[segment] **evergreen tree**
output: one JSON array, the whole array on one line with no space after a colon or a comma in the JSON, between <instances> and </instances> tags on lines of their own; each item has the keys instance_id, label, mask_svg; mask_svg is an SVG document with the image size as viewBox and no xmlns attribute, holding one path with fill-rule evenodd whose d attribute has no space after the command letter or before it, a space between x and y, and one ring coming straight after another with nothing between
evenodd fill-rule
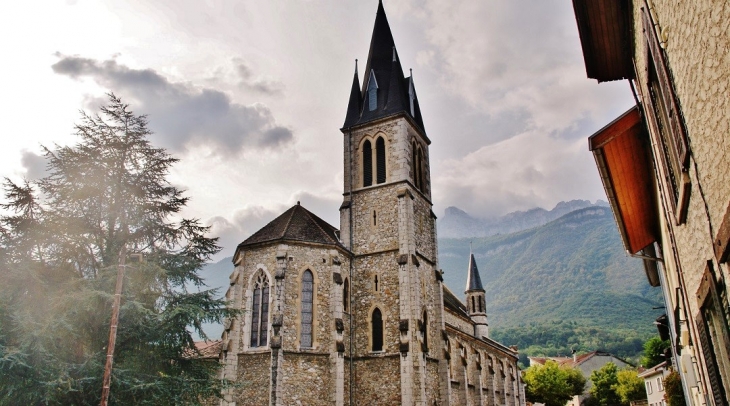
<instances>
[{"instance_id":1,"label":"evergreen tree","mask_svg":"<svg viewBox=\"0 0 730 406\"><path fill-rule=\"evenodd\" d=\"M205 322L219 322L231 315L213 290L207 290L197 271L219 250L217 239L204 236L208 230L195 219L181 219L178 214L189 199L165 179L176 159L162 149L151 146L146 117L133 114L121 100L110 93L109 102L96 117L84 114L75 129L80 141L75 146L44 149L49 175L39 181L17 184L6 178L4 182L5 201L0 219L0 404L55 404L96 405L100 401L113 294L120 255L124 255L127 264L114 359L110 404L197 404L221 393L216 364L196 360L192 331L205 338L201 325Z\"/></svg>"},{"instance_id":2,"label":"evergreen tree","mask_svg":"<svg viewBox=\"0 0 730 406\"><path fill-rule=\"evenodd\" d=\"M525 370L524 379L526 386L526 397L530 402L543 403L547 406L562 406L574 396L582 393L585 385L586 381L581 372L573 368L561 367L555 361L549 360L543 365L534 365Z\"/></svg>"}]
</instances>

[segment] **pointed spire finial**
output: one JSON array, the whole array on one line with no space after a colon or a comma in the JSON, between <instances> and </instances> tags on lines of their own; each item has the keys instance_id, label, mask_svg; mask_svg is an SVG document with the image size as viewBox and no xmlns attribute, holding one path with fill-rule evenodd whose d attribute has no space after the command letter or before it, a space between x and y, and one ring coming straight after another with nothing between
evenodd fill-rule
<instances>
[{"instance_id":1,"label":"pointed spire finial","mask_svg":"<svg viewBox=\"0 0 730 406\"><path fill-rule=\"evenodd\" d=\"M358 60L356 57L355 62L355 74L359 73L358 72Z\"/></svg>"}]
</instances>

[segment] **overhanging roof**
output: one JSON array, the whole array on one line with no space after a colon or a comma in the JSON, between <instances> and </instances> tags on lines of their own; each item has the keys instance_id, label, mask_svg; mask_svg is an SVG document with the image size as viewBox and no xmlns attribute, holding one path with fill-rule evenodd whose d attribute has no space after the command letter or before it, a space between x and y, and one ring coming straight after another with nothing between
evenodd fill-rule
<instances>
[{"instance_id":1,"label":"overhanging roof","mask_svg":"<svg viewBox=\"0 0 730 406\"><path fill-rule=\"evenodd\" d=\"M658 212L654 188L654 176L648 136L645 130L638 108L634 107L594 134L589 137L589 148L593 153L604 187L618 225L625 248L631 253L636 253L657 240L658 234Z\"/></svg>"},{"instance_id":2,"label":"overhanging roof","mask_svg":"<svg viewBox=\"0 0 730 406\"><path fill-rule=\"evenodd\" d=\"M587 76L600 82L624 79L633 79L635 76L632 63L631 8L630 0L573 0L573 5L584 57Z\"/></svg>"}]
</instances>

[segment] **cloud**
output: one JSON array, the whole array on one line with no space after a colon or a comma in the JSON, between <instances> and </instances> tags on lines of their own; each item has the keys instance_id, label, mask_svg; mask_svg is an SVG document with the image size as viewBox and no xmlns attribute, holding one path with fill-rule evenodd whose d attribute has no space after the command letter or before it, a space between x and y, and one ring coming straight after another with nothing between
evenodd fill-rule
<instances>
[{"instance_id":1,"label":"cloud","mask_svg":"<svg viewBox=\"0 0 730 406\"><path fill-rule=\"evenodd\" d=\"M591 155L587 150L585 140L566 137L556 137L539 132L526 132L517 136L479 149L461 159L447 160L433 177L435 198L441 207L456 206L478 217L491 217L517 210L525 210L537 207L550 208L560 201L575 199L605 199Z\"/></svg>"},{"instance_id":2,"label":"cloud","mask_svg":"<svg viewBox=\"0 0 730 406\"><path fill-rule=\"evenodd\" d=\"M238 86L243 89L252 91L268 95L282 95L284 87L283 83L263 77L255 77L250 66L238 58L234 58L234 63L236 63L236 71L239 78Z\"/></svg>"},{"instance_id":3,"label":"cloud","mask_svg":"<svg viewBox=\"0 0 730 406\"><path fill-rule=\"evenodd\" d=\"M152 138L164 147L176 151L205 144L217 152L232 154L248 149L264 149L278 147L289 144L294 138L290 129L277 123L269 108L259 102L247 106L236 103L225 93L213 88L198 88L189 83L172 82L153 69L132 69L112 59L103 61L75 56L58 55L60 60L51 66L54 72L74 79L91 78L98 84L112 91L130 103L135 111L147 114L150 120L150 127L155 133Z\"/></svg>"},{"instance_id":4,"label":"cloud","mask_svg":"<svg viewBox=\"0 0 730 406\"><path fill-rule=\"evenodd\" d=\"M21 164L25 170L26 174L26 179L33 180L38 180L48 175L47 163L46 159L43 155L39 155L31 151L23 150L21 156Z\"/></svg>"}]
</instances>

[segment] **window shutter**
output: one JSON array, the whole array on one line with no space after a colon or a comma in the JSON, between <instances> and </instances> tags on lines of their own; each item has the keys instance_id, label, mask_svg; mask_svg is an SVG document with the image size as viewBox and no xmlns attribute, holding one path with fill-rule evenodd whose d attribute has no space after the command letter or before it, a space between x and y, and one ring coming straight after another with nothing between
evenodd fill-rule
<instances>
[{"instance_id":1,"label":"window shutter","mask_svg":"<svg viewBox=\"0 0 730 406\"><path fill-rule=\"evenodd\" d=\"M648 45L650 57L653 59L659 83L662 89L661 93L664 103L666 116L669 118L669 129L671 133L677 160L680 165L682 170L686 171L689 162L688 143L686 131L681 115L673 85L670 79L668 65L655 31L653 22L647 4L642 9L643 26Z\"/></svg>"},{"instance_id":2,"label":"window shutter","mask_svg":"<svg viewBox=\"0 0 730 406\"><path fill-rule=\"evenodd\" d=\"M385 145L383 137L379 137L376 142L376 153L377 175L377 183L380 184L386 182L386 160Z\"/></svg>"},{"instance_id":3,"label":"window shutter","mask_svg":"<svg viewBox=\"0 0 730 406\"><path fill-rule=\"evenodd\" d=\"M369 140L363 144L362 158L363 164L363 186L372 186L372 146Z\"/></svg>"},{"instance_id":4,"label":"window shutter","mask_svg":"<svg viewBox=\"0 0 730 406\"><path fill-rule=\"evenodd\" d=\"M707 369L709 382L715 404L718 405L728 405L724 398L724 389L720 380L718 367L715 361L713 347L708 333L709 327L702 311L696 316L697 331L699 336L701 348Z\"/></svg>"}]
</instances>

